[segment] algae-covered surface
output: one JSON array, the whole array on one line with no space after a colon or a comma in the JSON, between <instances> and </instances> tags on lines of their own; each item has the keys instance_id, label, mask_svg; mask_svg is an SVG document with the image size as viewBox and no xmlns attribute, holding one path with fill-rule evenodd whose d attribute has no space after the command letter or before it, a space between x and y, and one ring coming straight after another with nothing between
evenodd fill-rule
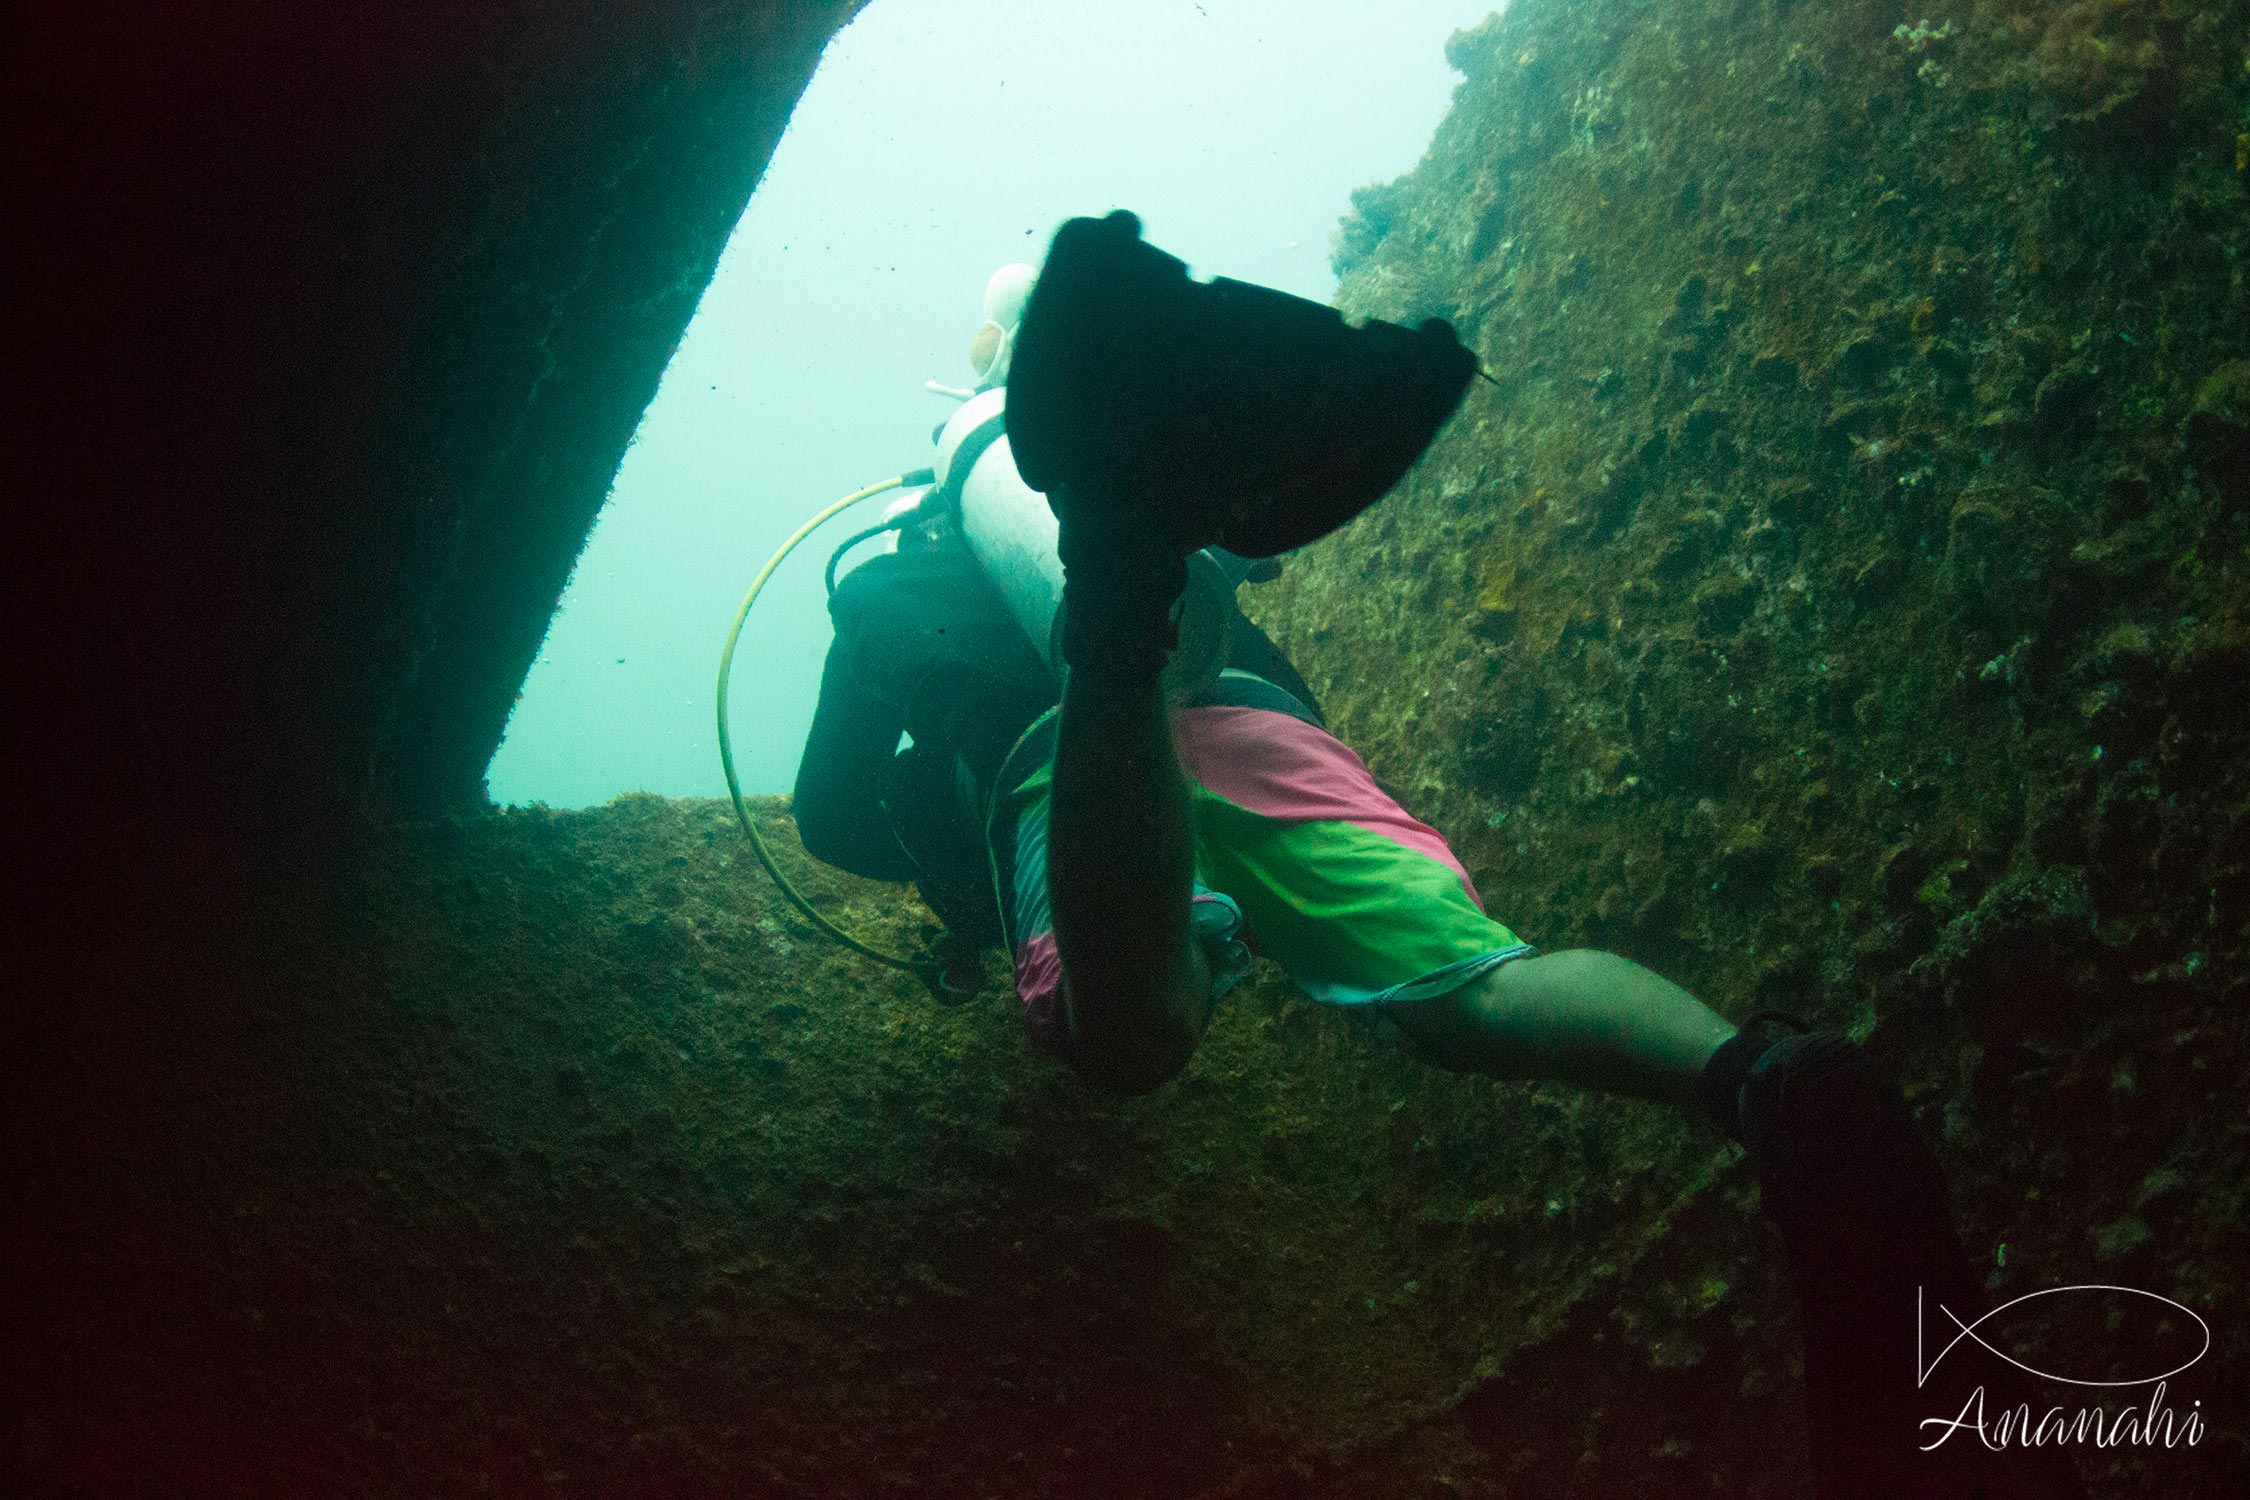
<instances>
[{"instance_id":1,"label":"algae-covered surface","mask_svg":"<svg viewBox=\"0 0 2250 1500\"><path fill-rule=\"evenodd\" d=\"M1271 971L1234 993L1186 1077L1145 1101L1106 1100L1027 1051L1004 986L956 1009L831 945L780 902L723 804L636 797L585 814L531 810L429 829L372 852L351 878L293 883L228 940L220 977L175 1033L136 1041L164 1058L144 1119L199 1120L197 1137L161 1182L123 1173L107 1211L123 1238L170 1225L157 1270L121 1300L105 1245L79 1270L78 1347L59 1353L30 1417L34 1477L211 1478L285 1490L852 1493L1214 1493L1380 1455L1434 1421L1449 1430L1412 1473L1484 1472L1445 1414L1482 1355L1551 1332L1575 1296L1635 1262L1687 1178L1718 1160L1715 1142L1674 1143L1643 1106L1592 1119L1553 1096L1422 1074L1381 1037L1297 996ZM821 873L768 805L778 855L820 903L881 942L912 944L915 908L903 892ZM150 1356L145 1383L75 1379L114 1340Z\"/></svg>"},{"instance_id":2,"label":"algae-covered surface","mask_svg":"<svg viewBox=\"0 0 2250 1500\"><path fill-rule=\"evenodd\" d=\"M2250 12L2235 4L1970 5L1924 20L1875 5L1522 5L1451 44L1466 81L1425 162L1399 182L1364 190L1335 244L1344 305L1357 315L1452 318L1494 372L1398 495L1304 557L1252 607L1297 655L1343 733L1450 834L1498 912L1534 942L1608 945L1678 977L1730 1014L1775 1005L1870 1035L1941 1147L1997 1294L2075 1282L2122 1281L2175 1297L2211 1322L2205 1452L2089 1455L2094 1475L2128 1493L2239 1474L2243 1460L2245 928L2250 899L2250 530L2250 303L2244 291ZM1667 1326L1639 1324L1629 1295L1569 1341L1661 1366ZM1608 1441L1587 1452L1589 1482L1634 1484L1697 1456ZM2060 1324L2029 1331L2041 1355L2100 1343ZM1552 1438L1523 1422L1509 1436L1553 1456ZM1521 1391L1543 1378L1528 1359L1502 1366Z\"/></svg>"}]
</instances>

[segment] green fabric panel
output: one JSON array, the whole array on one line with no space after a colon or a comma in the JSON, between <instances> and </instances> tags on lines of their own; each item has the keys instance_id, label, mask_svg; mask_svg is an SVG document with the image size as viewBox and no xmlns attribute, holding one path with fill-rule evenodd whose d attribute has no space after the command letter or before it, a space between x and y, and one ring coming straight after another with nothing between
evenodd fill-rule
<instances>
[{"instance_id":1,"label":"green fabric panel","mask_svg":"<svg viewBox=\"0 0 2250 1500\"><path fill-rule=\"evenodd\" d=\"M1521 940L1478 908L1453 870L1376 832L1343 822L1286 822L1251 812L1198 785L1192 791L1198 878L1237 900L1263 954L1278 961L1302 983L1309 977L1373 994L1491 950L1515 945Z\"/></svg>"}]
</instances>

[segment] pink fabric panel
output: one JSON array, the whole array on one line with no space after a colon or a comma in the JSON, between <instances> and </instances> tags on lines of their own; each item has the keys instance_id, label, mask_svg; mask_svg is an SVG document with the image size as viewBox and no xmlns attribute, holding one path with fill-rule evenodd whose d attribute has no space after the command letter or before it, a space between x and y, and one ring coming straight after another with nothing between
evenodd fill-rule
<instances>
[{"instance_id":1,"label":"pink fabric panel","mask_svg":"<svg viewBox=\"0 0 2250 1500\"><path fill-rule=\"evenodd\" d=\"M1200 784L1239 807L1280 821L1342 821L1388 838L1453 870L1471 899L1484 906L1467 873L1437 831L1412 817L1379 787L1359 756L1334 736L1288 714L1236 705L1190 708L1175 717L1175 745L1185 771Z\"/></svg>"},{"instance_id":2,"label":"pink fabric panel","mask_svg":"<svg viewBox=\"0 0 2250 1500\"><path fill-rule=\"evenodd\" d=\"M1027 1025L1033 1044L1051 1050L1059 1048L1062 1041L1062 1017L1060 1007L1062 971L1055 935L1051 930L1036 935L1016 946L1014 957L1015 987L1024 1006Z\"/></svg>"}]
</instances>

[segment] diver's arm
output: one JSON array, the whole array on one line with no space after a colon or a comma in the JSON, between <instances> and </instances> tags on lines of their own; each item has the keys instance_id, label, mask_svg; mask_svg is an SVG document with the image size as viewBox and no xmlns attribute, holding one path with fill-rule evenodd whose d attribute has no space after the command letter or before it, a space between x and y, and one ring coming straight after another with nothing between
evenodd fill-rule
<instances>
[{"instance_id":1,"label":"diver's arm","mask_svg":"<svg viewBox=\"0 0 2250 1500\"><path fill-rule=\"evenodd\" d=\"M1209 962L1188 927L1193 865L1189 798L1173 747L1161 680L1170 605L1184 579L1177 556L1130 556L1133 540L1114 536L1095 547L1066 521L1065 655L1069 662L1058 734L1049 817L1048 892L1064 976L1065 1051L1074 1069L1092 1084L1123 1092L1145 1092L1176 1076L1200 1040L1209 1007Z\"/></svg>"},{"instance_id":2,"label":"diver's arm","mask_svg":"<svg viewBox=\"0 0 2250 1500\"><path fill-rule=\"evenodd\" d=\"M901 881L915 877L914 865L899 843L881 801L882 775L898 747L904 728L902 714L863 686L850 666L844 637L839 636L826 658L819 696L795 785L793 808L802 845L818 860L867 878Z\"/></svg>"}]
</instances>

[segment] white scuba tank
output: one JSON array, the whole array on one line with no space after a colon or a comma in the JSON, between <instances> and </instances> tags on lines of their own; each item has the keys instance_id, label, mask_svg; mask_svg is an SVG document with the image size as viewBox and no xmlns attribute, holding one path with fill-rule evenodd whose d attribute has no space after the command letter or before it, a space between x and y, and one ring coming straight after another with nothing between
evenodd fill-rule
<instances>
[{"instance_id":1,"label":"white scuba tank","mask_svg":"<svg viewBox=\"0 0 2250 1500\"><path fill-rule=\"evenodd\" d=\"M967 545L1025 633L1058 677L1062 672L1059 620L1064 575L1058 552L1059 525L1044 495L1028 486L1017 472L1005 433L997 425L1004 411L1005 387L983 391L964 403L939 432L935 465L938 493L957 492L961 531ZM1178 699L1210 683L1222 666L1234 581L1214 557L1198 552L1188 559L1188 584L1179 615L1179 643L1167 671L1167 689ZM971 467L957 486L950 475L956 458L965 456Z\"/></svg>"}]
</instances>

